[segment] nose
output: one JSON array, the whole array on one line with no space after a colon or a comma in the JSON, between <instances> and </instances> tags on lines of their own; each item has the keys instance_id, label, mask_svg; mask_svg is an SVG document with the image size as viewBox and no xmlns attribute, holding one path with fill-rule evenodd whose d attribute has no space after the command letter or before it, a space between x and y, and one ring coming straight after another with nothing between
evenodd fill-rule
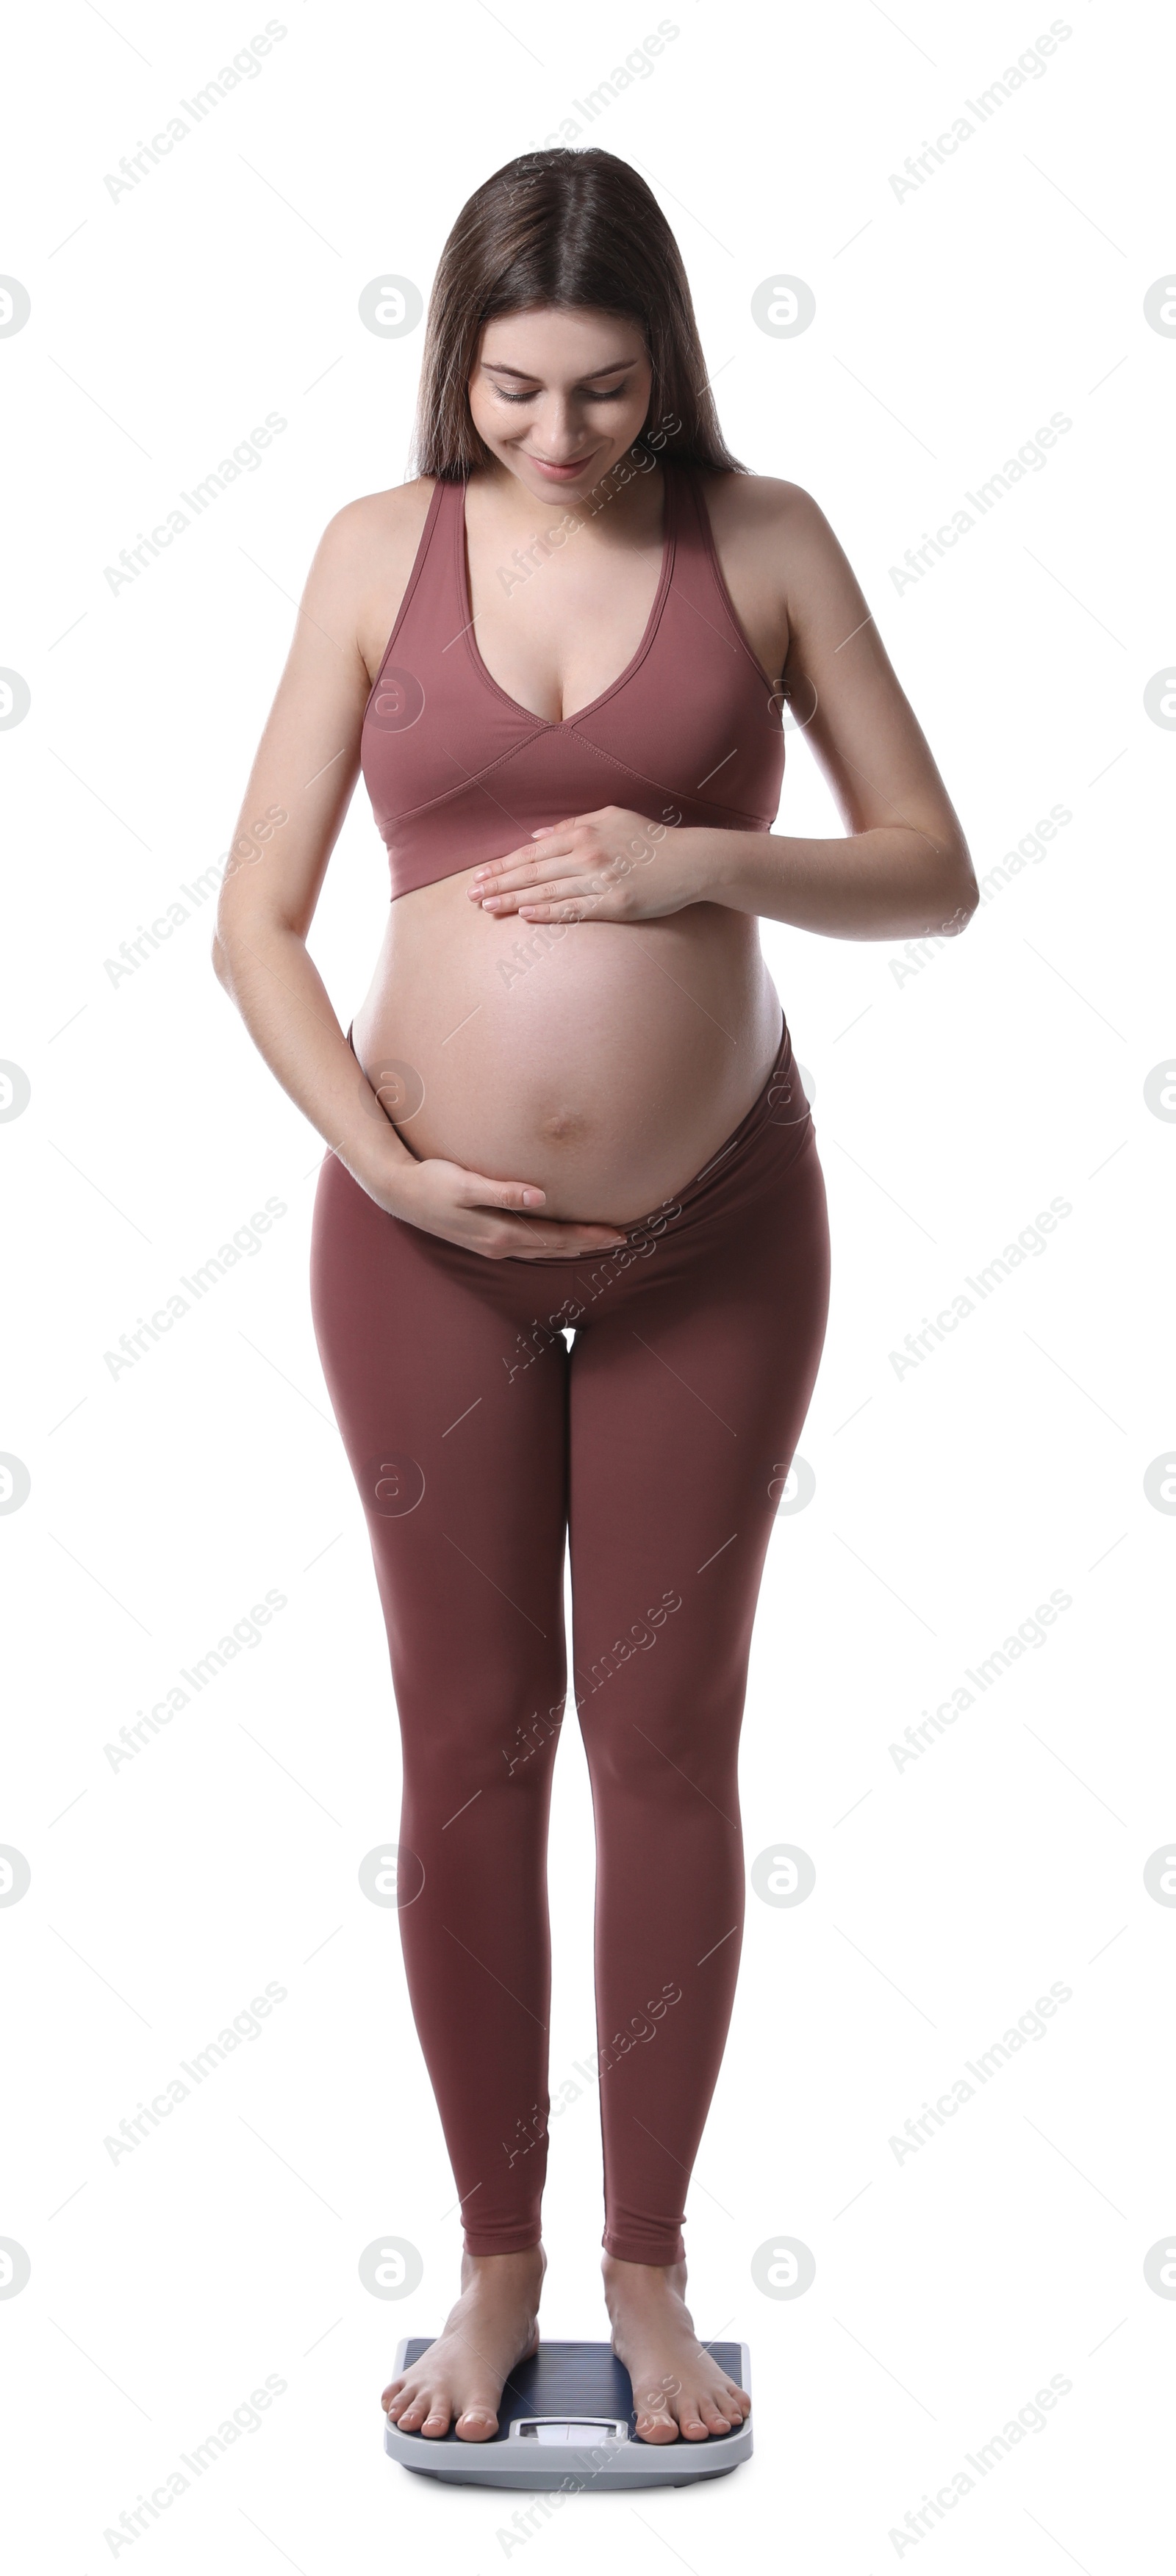
<instances>
[{"instance_id":1,"label":"nose","mask_svg":"<svg viewBox=\"0 0 1176 2576\"><path fill-rule=\"evenodd\" d=\"M570 397L552 393L544 399L532 424L536 445L535 452L546 462L558 464L574 461L580 454L586 453L591 443L586 421Z\"/></svg>"}]
</instances>

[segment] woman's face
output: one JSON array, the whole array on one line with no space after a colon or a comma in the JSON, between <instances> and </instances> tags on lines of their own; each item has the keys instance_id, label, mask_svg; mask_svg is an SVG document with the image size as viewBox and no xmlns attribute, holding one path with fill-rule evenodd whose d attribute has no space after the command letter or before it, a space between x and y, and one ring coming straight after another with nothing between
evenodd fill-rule
<instances>
[{"instance_id":1,"label":"woman's face","mask_svg":"<svg viewBox=\"0 0 1176 2576\"><path fill-rule=\"evenodd\" d=\"M541 307L501 316L485 326L469 389L471 415L477 431L497 460L536 498L548 500L564 492L581 499L632 446L646 422L653 374L641 332L633 322L592 309Z\"/></svg>"}]
</instances>

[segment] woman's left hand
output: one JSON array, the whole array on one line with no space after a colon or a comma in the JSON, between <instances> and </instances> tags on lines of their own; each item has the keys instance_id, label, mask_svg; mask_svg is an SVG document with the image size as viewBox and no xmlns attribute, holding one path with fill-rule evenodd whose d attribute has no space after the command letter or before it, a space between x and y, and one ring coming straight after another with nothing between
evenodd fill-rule
<instances>
[{"instance_id":1,"label":"woman's left hand","mask_svg":"<svg viewBox=\"0 0 1176 2576\"><path fill-rule=\"evenodd\" d=\"M610 806L588 815L575 816L533 834L528 845L477 868L468 890L470 899L493 915L510 914L535 922L600 920L630 922L671 914L707 897L700 864L702 834L656 822L634 812Z\"/></svg>"}]
</instances>

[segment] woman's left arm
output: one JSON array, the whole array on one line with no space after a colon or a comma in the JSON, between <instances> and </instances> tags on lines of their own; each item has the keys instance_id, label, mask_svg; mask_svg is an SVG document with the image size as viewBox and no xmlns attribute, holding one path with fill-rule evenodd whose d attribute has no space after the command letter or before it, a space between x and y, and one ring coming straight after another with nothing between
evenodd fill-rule
<instances>
[{"instance_id":1,"label":"woman's left arm","mask_svg":"<svg viewBox=\"0 0 1176 2576\"><path fill-rule=\"evenodd\" d=\"M893 670L856 577L829 523L810 494L784 484L778 540L790 638L781 690L810 743L847 825L846 837L817 839L704 827L666 828L618 807L568 820L478 872L469 892L488 909L532 920L641 920L707 901L833 937L870 940L953 934L965 927L980 899L966 840L921 728Z\"/></svg>"}]
</instances>

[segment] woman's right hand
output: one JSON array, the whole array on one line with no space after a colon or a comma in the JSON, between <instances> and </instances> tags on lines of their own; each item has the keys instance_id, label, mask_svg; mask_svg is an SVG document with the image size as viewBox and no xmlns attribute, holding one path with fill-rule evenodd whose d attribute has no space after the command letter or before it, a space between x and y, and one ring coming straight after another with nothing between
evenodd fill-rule
<instances>
[{"instance_id":1,"label":"woman's right hand","mask_svg":"<svg viewBox=\"0 0 1176 2576\"><path fill-rule=\"evenodd\" d=\"M489 1259L549 1260L583 1258L624 1246L626 1233L608 1224L543 1218L544 1192L535 1185L489 1179L448 1160L433 1158L406 1165L399 1162L384 1184L364 1181L369 1193L389 1214Z\"/></svg>"}]
</instances>

